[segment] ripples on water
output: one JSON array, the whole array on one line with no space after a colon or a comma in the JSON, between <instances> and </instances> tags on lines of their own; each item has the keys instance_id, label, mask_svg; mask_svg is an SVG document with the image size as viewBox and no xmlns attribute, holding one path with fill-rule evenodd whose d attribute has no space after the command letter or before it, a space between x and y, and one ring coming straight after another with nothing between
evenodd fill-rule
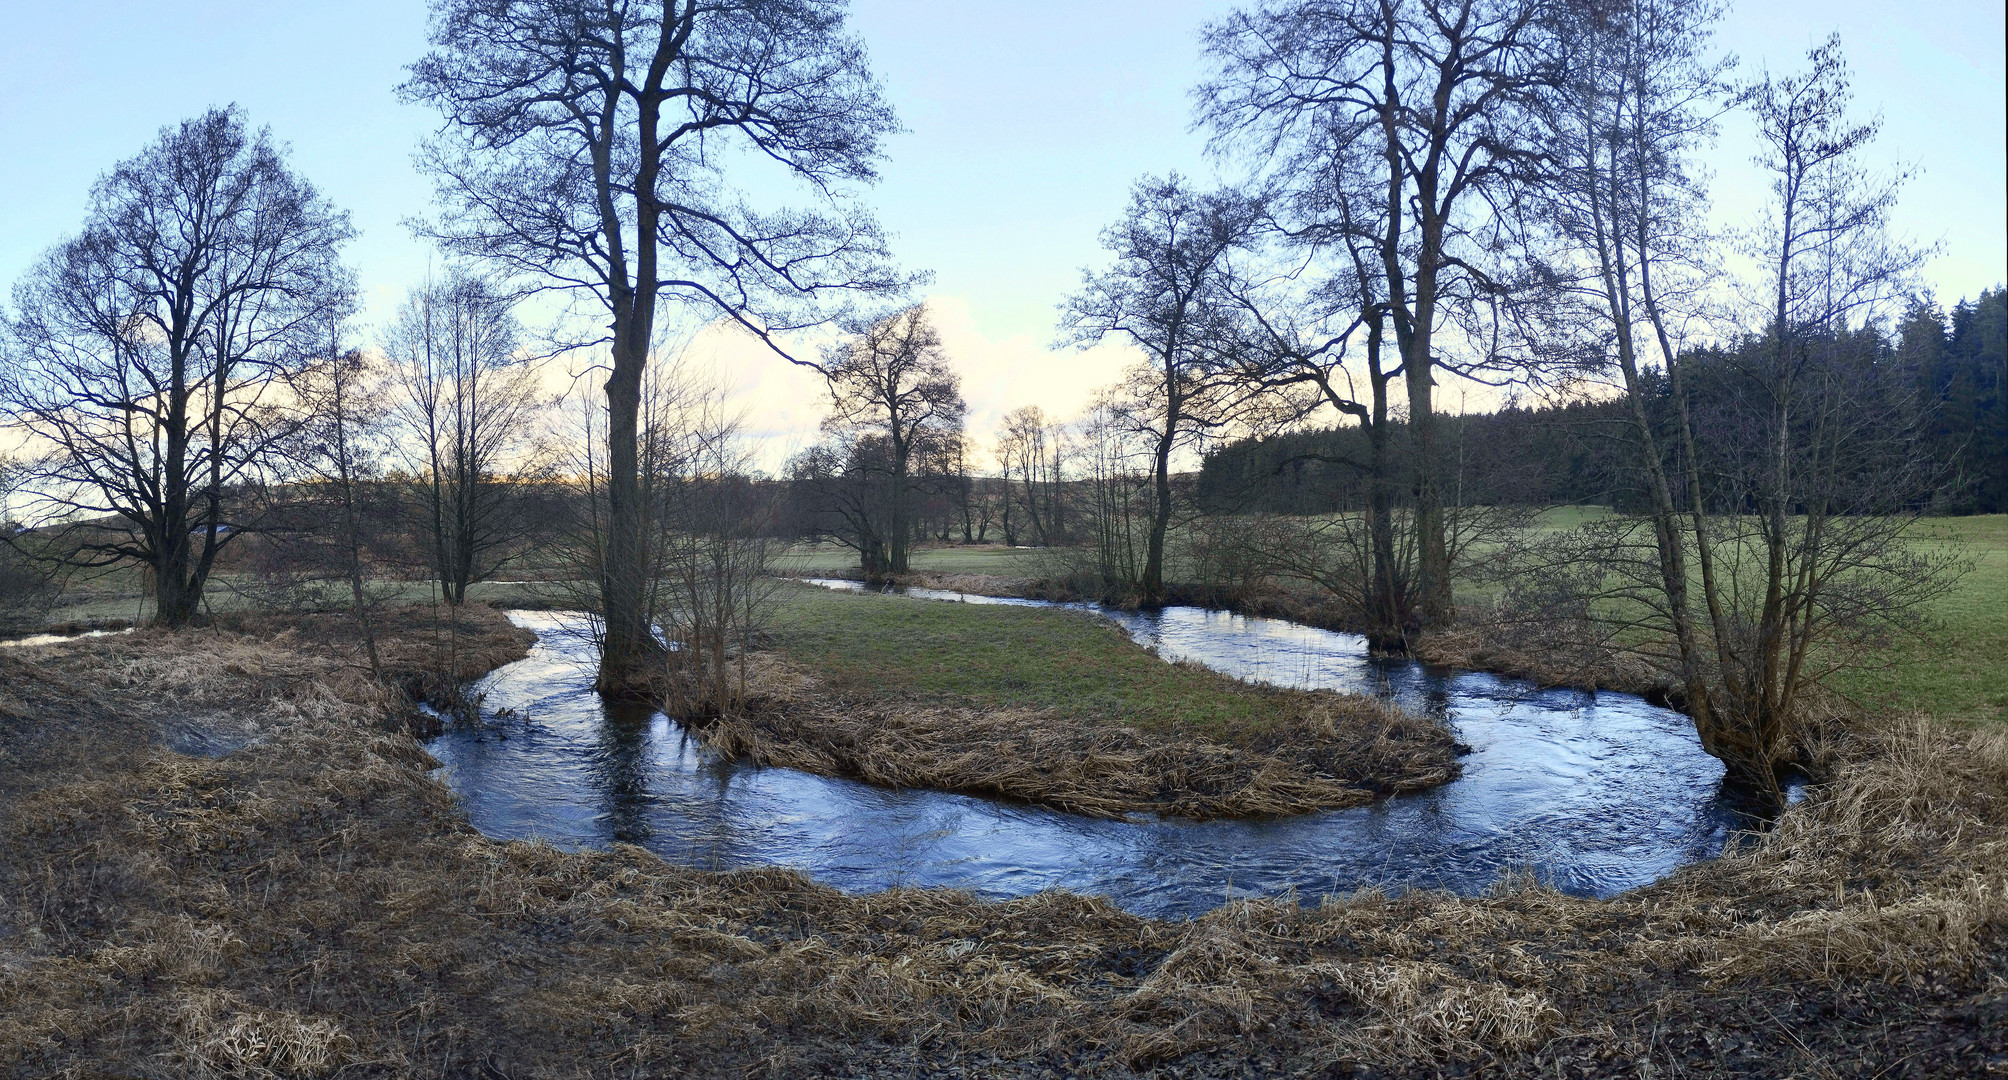
<instances>
[{"instance_id":1,"label":"ripples on water","mask_svg":"<svg viewBox=\"0 0 2008 1080\"><path fill-rule=\"evenodd\" d=\"M891 790L788 770L720 764L659 711L604 704L592 690L594 656L573 615L517 611L510 618L541 635L530 657L492 673L482 684L489 724L444 735L429 745L477 829L495 838L539 838L569 849L633 842L670 859L719 868L778 863L850 892L902 885L959 887L994 898L1058 887L1105 896L1136 912L1162 916L1195 915L1231 896L1295 893L1304 901L1366 887L1441 887L1464 893L1480 892L1509 870L1527 872L1573 895L1605 896L1655 880L1683 863L1712 856L1745 820L1717 794L1723 768L1700 749L1688 718L1629 695L1538 689L1523 681L1368 658L1361 637L1186 606L1156 612L1102 612L1167 659L1191 659L1233 675L1287 686L1371 692L1447 718L1472 750L1461 778L1437 789L1353 809L1258 821L1096 820L1020 804L932 791ZM1030 606L1041 604L914 589L915 597Z\"/></svg>"}]
</instances>

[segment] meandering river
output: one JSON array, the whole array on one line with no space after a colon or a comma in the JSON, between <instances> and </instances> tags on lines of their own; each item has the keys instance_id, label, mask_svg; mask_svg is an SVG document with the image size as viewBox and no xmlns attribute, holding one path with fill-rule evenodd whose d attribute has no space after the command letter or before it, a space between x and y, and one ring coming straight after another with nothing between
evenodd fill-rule
<instances>
[{"instance_id":1,"label":"meandering river","mask_svg":"<svg viewBox=\"0 0 2008 1080\"><path fill-rule=\"evenodd\" d=\"M793 771L718 763L668 717L643 707L607 707L593 691L594 655L575 614L518 611L509 617L540 634L530 657L493 672L480 684L485 724L451 731L428 744L477 829L490 836L585 848L620 842L642 845L666 858L719 868L778 863L850 892L898 886L948 886L1000 898L1056 887L1105 896L1140 914L1178 916L1201 913L1231 896L1293 894L1305 901L1367 887L1438 887L1474 894L1510 871L1528 873L1574 895L1605 896L1650 882L1685 863L1713 856L1746 819L1718 793L1723 768L1700 749L1688 718L1629 695L1537 688L1520 680L1369 658L1362 638L1285 622L1188 607L1129 613L1075 604L1101 613L1168 659L1190 659L1236 676L1287 686L1375 693L1447 718L1471 750L1460 778L1437 789L1353 809L1258 821L1098 820L1010 802L924 790L893 790ZM914 602L1037 603L913 589Z\"/></svg>"}]
</instances>

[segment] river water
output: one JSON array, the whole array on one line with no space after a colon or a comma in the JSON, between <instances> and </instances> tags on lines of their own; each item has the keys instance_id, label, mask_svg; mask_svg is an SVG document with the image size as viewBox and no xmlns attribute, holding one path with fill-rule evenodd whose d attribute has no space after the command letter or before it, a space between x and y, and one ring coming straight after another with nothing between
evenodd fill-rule
<instances>
[{"instance_id":1,"label":"river water","mask_svg":"<svg viewBox=\"0 0 2008 1080\"><path fill-rule=\"evenodd\" d=\"M1099 610L1167 659L1191 659L1233 675L1287 686L1375 693L1447 718L1471 750L1459 779L1430 791L1345 810L1255 821L1097 820L1010 802L924 790L892 790L788 770L719 763L668 717L643 707L606 706L593 691L594 655L577 614L517 611L509 617L540 634L532 655L482 680L484 724L451 731L428 744L475 826L490 837L544 840L567 849L634 843L669 858L715 869L777 863L854 893L899 885L960 887L987 897L1010 897L1055 887L1108 897L1132 911L1155 916L1196 915L1232 896L1294 894L1305 902L1366 887L1436 887L1475 894L1511 871L1532 875L1574 895L1605 896L1651 882L1684 863L1713 856L1747 819L1719 793L1722 766L1701 750L1688 718L1629 695L1538 688L1520 680L1369 658L1362 638L1285 622L1189 607L1128 613ZM1037 606L1036 602L913 589L914 602L971 602Z\"/></svg>"}]
</instances>

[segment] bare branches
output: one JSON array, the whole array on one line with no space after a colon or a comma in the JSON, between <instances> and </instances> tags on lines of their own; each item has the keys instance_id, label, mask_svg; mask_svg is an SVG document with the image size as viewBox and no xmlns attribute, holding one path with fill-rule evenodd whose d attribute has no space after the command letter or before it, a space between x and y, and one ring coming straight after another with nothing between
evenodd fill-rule
<instances>
[{"instance_id":1,"label":"bare branches","mask_svg":"<svg viewBox=\"0 0 2008 1080\"><path fill-rule=\"evenodd\" d=\"M947 471L939 467L960 455L965 407L959 384L923 305L918 304L872 321L853 324L853 335L829 348L818 368L827 380L833 408L823 427L833 443L798 460L796 473L820 494L823 513L836 515L843 525L834 532L859 552L864 571L873 576L905 573L919 495L914 482L918 471Z\"/></svg>"},{"instance_id":2,"label":"bare branches","mask_svg":"<svg viewBox=\"0 0 2008 1080\"><path fill-rule=\"evenodd\" d=\"M491 279L457 270L442 281L430 281L409 293L384 341L397 391L394 410L401 432L405 467L433 573L450 605L463 602L468 585L488 579L515 553L529 523L511 499L511 484L532 480L538 467L538 414L543 404L535 366L522 355L519 329L507 299Z\"/></svg>"},{"instance_id":3,"label":"bare branches","mask_svg":"<svg viewBox=\"0 0 2008 1080\"><path fill-rule=\"evenodd\" d=\"M1216 153L1245 155L1271 186L1285 235L1298 244L1333 249L1360 302L1346 306L1387 322L1393 333L1416 443L1414 486L1423 614L1431 623L1451 620L1452 603L1433 409L1436 367L1470 375L1537 367L1538 352L1516 347L1529 336L1512 300L1522 292L1526 276L1511 254L1525 245L1523 199L1543 168L1535 105L1559 79L1563 59L1554 34L1555 6L1540 0L1288 0L1238 12L1208 28L1205 42L1216 72L1196 94L1201 123L1211 130ZM1448 356L1439 329L1460 328L1464 359ZM1365 289L1369 266L1380 282Z\"/></svg>"},{"instance_id":4,"label":"bare branches","mask_svg":"<svg viewBox=\"0 0 2008 1080\"><path fill-rule=\"evenodd\" d=\"M1163 564L1165 535L1172 514L1171 457L1176 449L1198 443L1232 420L1244 383L1231 351L1238 312L1227 289L1229 253L1248 244L1260 214L1260 203L1232 190L1199 194L1176 175L1139 180L1123 218L1103 232L1102 244L1115 257L1112 265L1101 273L1083 272L1083 288L1063 304L1062 332L1079 346L1113 339L1133 345L1145 358L1110 396L1111 413L1152 441L1156 502L1142 575L1135 583L1149 603L1164 597Z\"/></svg>"},{"instance_id":5,"label":"bare branches","mask_svg":"<svg viewBox=\"0 0 2008 1080\"><path fill-rule=\"evenodd\" d=\"M281 471L279 448L299 423L299 410L285 386L316 354L315 334L344 304L351 285L336 255L352 232L345 217L288 168L267 132L247 132L241 111L220 109L162 131L156 143L98 180L83 233L51 250L16 291L18 314L9 335L13 376L4 389L16 424L46 452L37 461L35 486L47 520L70 522L69 560L90 566L137 559L152 571L160 621L179 626L195 616L217 554L237 536L259 527L255 490Z\"/></svg>"},{"instance_id":6,"label":"bare branches","mask_svg":"<svg viewBox=\"0 0 2008 1080\"><path fill-rule=\"evenodd\" d=\"M883 137L898 129L858 42L844 33L842 5L820 0L499 3L492 0L444 0L434 6L432 52L415 64L401 94L439 109L447 124L419 158L439 182L442 217L419 226L456 254L490 260L512 274L594 294L618 322L629 302L651 310L657 294L740 323L764 338L826 321L832 313L800 301L896 291L908 282L885 263L884 238L851 189L876 181ZM826 210L754 211L731 183L726 166L744 168L749 154L805 184Z\"/></svg>"},{"instance_id":7,"label":"bare branches","mask_svg":"<svg viewBox=\"0 0 2008 1080\"><path fill-rule=\"evenodd\" d=\"M916 281L890 268L884 236L853 192L876 179L882 139L897 127L836 0L435 0L431 35L434 51L414 65L402 95L439 109L447 123L420 158L439 182L443 216L420 227L450 250L560 290L590 295L609 316L608 334L581 330L576 341L611 344L606 455L608 511L601 588L606 630L601 679L610 693L642 693L660 650L640 607L647 561L637 443L643 374L663 300L737 324L786 357L775 334L828 322L857 298L893 295ZM770 166L809 191L819 210L754 211L727 175L750 164Z\"/></svg>"},{"instance_id":8,"label":"bare branches","mask_svg":"<svg viewBox=\"0 0 2008 1080\"><path fill-rule=\"evenodd\" d=\"M1547 560L1528 580L1568 610L1568 620L1635 643L1675 667L1704 748L1724 761L1733 780L1776 803L1808 691L1839 666L1866 663L1891 632L1917 629L1922 606L1947 586L1953 565L1908 543L1909 525L1933 500L1945 468L1925 452L1915 381L1894 371L1878 331L1851 325L1904 282L1919 256L1886 234L1896 182L1872 181L1853 163L1875 128L1847 122L1847 76L1834 41L1813 50L1808 74L1763 82L1746 96L1757 113L1775 198L1766 224L1745 243L1771 270L1771 297L1760 329L1729 349L1681 349L1676 332L1712 250L1692 226L1705 195L1684 156L1708 133L1716 103L1731 100L1720 64L1701 59L1715 5L1689 0L1648 0L1611 13L1588 12L1571 30L1585 64L1553 102L1557 173L1548 190L1548 215L1576 270L1554 274L1553 285L1582 312L1622 377L1639 474L1652 500L1648 521L1603 521L1549 544Z\"/></svg>"}]
</instances>

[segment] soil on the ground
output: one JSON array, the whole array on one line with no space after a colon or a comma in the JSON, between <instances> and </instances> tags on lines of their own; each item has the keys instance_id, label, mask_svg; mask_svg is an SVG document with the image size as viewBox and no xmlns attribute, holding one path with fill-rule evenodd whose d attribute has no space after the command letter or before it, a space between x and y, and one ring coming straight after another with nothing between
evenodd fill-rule
<instances>
[{"instance_id":1,"label":"soil on the ground","mask_svg":"<svg viewBox=\"0 0 2008 1080\"><path fill-rule=\"evenodd\" d=\"M1145 920L1098 900L1054 892L997 904L942 890L844 896L782 869L716 873L666 863L634 847L596 853L486 840L469 828L408 728L409 697L369 678L340 619L271 620L230 630L148 631L0 654L0 1075L457 1077L1640 1076L1942 1077L2008 1075L2008 754L2001 737L1914 721L1870 723L1833 735L1830 781L1739 853L1606 902L1568 898L1529 882L1507 882L1487 897L1356 895L1305 908L1287 900L1237 902L1189 923ZM394 686L424 689L521 655L521 639L494 613L467 611L445 641L415 615L384 644ZM176 730L215 733L214 757L172 749Z\"/></svg>"}]
</instances>

